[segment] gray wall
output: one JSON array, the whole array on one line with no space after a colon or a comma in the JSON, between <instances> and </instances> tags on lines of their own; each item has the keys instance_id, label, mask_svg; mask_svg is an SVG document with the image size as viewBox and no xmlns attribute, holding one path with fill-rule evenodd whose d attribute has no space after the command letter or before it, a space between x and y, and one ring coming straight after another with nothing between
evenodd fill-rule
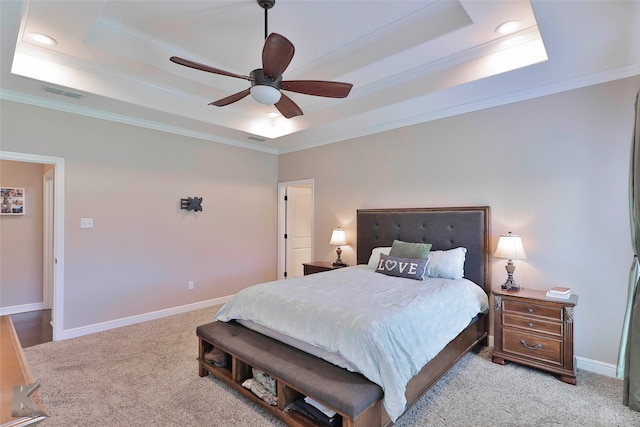
<instances>
[{"instance_id":1,"label":"gray wall","mask_svg":"<svg viewBox=\"0 0 640 427\"><path fill-rule=\"evenodd\" d=\"M141 128L6 101L2 101L1 150L65 158L65 231L64 326L65 330L231 295L245 286L276 278L277 186L277 156ZM204 197L203 212L191 213L179 209L180 199L189 196ZM82 216L94 218L94 229L79 229ZM195 281L195 290L186 289L189 280Z\"/></svg>"},{"instance_id":2,"label":"gray wall","mask_svg":"<svg viewBox=\"0 0 640 427\"><path fill-rule=\"evenodd\" d=\"M571 287L579 297L575 320L575 354L584 358L615 365L626 301L628 274L632 259L628 213L628 164L633 127L635 95L640 87L640 76L422 124L280 156L278 179L282 181L315 178L315 253L318 260L333 261L336 252L327 243L332 227L344 226L352 245L343 248L342 259L352 265L355 261L355 213L358 208L487 205L492 207L492 249L497 243L499 234L511 231L522 236L528 259L516 262L515 279L525 288L544 289L560 284ZM494 287L506 279L505 260L494 259L492 272Z\"/></svg>"}]
</instances>

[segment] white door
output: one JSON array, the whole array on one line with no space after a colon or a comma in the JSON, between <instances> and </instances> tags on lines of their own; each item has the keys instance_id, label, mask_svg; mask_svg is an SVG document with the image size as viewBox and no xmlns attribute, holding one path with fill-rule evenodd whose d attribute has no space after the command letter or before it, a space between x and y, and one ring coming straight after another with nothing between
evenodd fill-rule
<instances>
[{"instance_id":1,"label":"white door","mask_svg":"<svg viewBox=\"0 0 640 427\"><path fill-rule=\"evenodd\" d=\"M278 279L303 275L303 268L302 263L313 261L314 231L314 180L309 178L304 180L290 181L278 183L278 233L277 246L278 254L277 275Z\"/></svg>"},{"instance_id":2,"label":"white door","mask_svg":"<svg viewBox=\"0 0 640 427\"><path fill-rule=\"evenodd\" d=\"M285 243L286 251L286 278L298 277L303 275L303 263L310 262L311 258L312 231L311 214L312 205L311 200L311 189L309 185L304 187L287 187L286 202L286 239Z\"/></svg>"}]
</instances>

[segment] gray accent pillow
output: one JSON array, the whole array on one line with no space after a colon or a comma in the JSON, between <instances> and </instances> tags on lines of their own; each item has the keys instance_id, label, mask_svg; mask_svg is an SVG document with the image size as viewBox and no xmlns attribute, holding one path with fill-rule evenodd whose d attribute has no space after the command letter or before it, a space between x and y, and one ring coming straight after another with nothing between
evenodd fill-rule
<instances>
[{"instance_id":1,"label":"gray accent pillow","mask_svg":"<svg viewBox=\"0 0 640 427\"><path fill-rule=\"evenodd\" d=\"M391 276L407 278L417 280L422 280L425 273L427 262L427 258L403 258L395 257L381 253L380 256L380 260L376 268L376 272Z\"/></svg>"},{"instance_id":2,"label":"gray accent pillow","mask_svg":"<svg viewBox=\"0 0 640 427\"><path fill-rule=\"evenodd\" d=\"M398 240L394 240L389 255L396 257L403 258L410 258L414 259L421 258L427 258L432 245L427 243L413 243L405 242Z\"/></svg>"}]
</instances>

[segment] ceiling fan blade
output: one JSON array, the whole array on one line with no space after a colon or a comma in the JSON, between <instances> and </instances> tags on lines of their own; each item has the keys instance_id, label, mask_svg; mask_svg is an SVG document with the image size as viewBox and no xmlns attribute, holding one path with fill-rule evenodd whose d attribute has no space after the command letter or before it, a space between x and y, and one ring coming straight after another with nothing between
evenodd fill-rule
<instances>
[{"instance_id":1,"label":"ceiling fan blade","mask_svg":"<svg viewBox=\"0 0 640 427\"><path fill-rule=\"evenodd\" d=\"M251 81L253 80L248 76L240 75L199 63L178 57L174 56L169 59L175 63L192 68L203 71L221 75L243 79Z\"/></svg>"},{"instance_id":2,"label":"ceiling fan blade","mask_svg":"<svg viewBox=\"0 0 640 427\"><path fill-rule=\"evenodd\" d=\"M289 119L294 117L303 115L302 111L289 97L282 93L280 100L274 105L278 110L285 118Z\"/></svg>"},{"instance_id":3,"label":"ceiling fan blade","mask_svg":"<svg viewBox=\"0 0 640 427\"><path fill-rule=\"evenodd\" d=\"M262 54L263 72L273 80L277 80L289 65L294 55L295 49L292 43L285 37L277 33L272 33L267 38L264 45Z\"/></svg>"},{"instance_id":4,"label":"ceiling fan blade","mask_svg":"<svg viewBox=\"0 0 640 427\"><path fill-rule=\"evenodd\" d=\"M221 99L210 103L209 105L214 105L220 107L225 106L240 100L250 94L250 89L247 89L237 93Z\"/></svg>"},{"instance_id":5,"label":"ceiling fan blade","mask_svg":"<svg viewBox=\"0 0 640 427\"><path fill-rule=\"evenodd\" d=\"M292 81L282 81L282 89L294 92L310 95L335 98L345 98L350 92L353 85L348 83L325 81L308 80L296 80Z\"/></svg>"}]
</instances>

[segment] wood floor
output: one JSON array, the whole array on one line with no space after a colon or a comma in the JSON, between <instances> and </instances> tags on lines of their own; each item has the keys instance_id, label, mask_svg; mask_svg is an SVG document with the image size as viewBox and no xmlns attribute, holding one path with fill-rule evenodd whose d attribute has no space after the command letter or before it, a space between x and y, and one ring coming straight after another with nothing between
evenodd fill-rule
<instances>
[{"instance_id":1,"label":"wood floor","mask_svg":"<svg viewBox=\"0 0 640 427\"><path fill-rule=\"evenodd\" d=\"M51 310L41 310L15 314L10 316L14 327L22 348L25 348L46 342L52 341Z\"/></svg>"}]
</instances>

